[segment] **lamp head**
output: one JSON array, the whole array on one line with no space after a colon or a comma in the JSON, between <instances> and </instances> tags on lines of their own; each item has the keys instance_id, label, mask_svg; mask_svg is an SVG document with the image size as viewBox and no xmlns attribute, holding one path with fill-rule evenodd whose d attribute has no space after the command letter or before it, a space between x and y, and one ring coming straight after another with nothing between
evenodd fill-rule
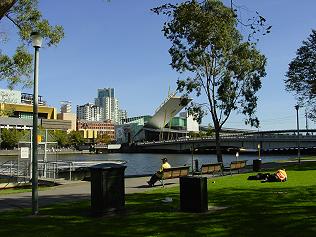
<instances>
[{"instance_id":1,"label":"lamp head","mask_svg":"<svg viewBox=\"0 0 316 237\"><path fill-rule=\"evenodd\" d=\"M41 48L42 44L42 37L40 33L38 32L32 32L31 34L32 44L34 48Z\"/></svg>"}]
</instances>

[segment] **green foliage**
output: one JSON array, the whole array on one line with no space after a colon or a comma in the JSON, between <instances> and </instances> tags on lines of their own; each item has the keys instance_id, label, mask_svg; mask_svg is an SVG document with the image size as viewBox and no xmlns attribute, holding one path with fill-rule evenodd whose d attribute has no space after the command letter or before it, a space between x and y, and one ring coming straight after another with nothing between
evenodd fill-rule
<instances>
[{"instance_id":1,"label":"green foliage","mask_svg":"<svg viewBox=\"0 0 316 237\"><path fill-rule=\"evenodd\" d=\"M69 137L66 131L58 130L53 130L55 131L50 131L50 132L54 139L54 142L57 142L58 146L61 147L67 147L69 144Z\"/></svg>"},{"instance_id":2,"label":"green foliage","mask_svg":"<svg viewBox=\"0 0 316 237\"><path fill-rule=\"evenodd\" d=\"M22 137L23 136L24 136L25 131L22 130L20 131L16 129L1 129L1 148L4 149L12 149L18 146L18 143Z\"/></svg>"},{"instance_id":3,"label":"green foliage","mask_svg":"<svg viewBox=\"0 0 316 237\"><path fill-rule=\"evenodd\" d=\"M28 52L27 46L31 44L30 34L34 31L40 32L47 46L57 45L65 35L62 27L58 25L56 26L51 26L47 20L43 18L41 13L38 9L38 0L18 0L16 1L8 0L2 4L4 4L4 8L1 4L0 12L4 17L0 19L0 23L6 19L10 21L17 28L21 43L17 48L15 54L11 56L5 54L3 49L0 48L0 80L6 80L10 89L16 84L21 83L26 86L30 85L30 78L32 70L32 53ZM7 10L5 4L11 7Z\"/></svg>"},{"instance_id":4,"label":"green foliage","mask_svg":"<svg viewBox=\"0 0 316 237\"><path fill-rule=\"evenodd\" d=\"M96 141L98 143L108 144L110 143L112 139L111 138L108 134L103 134L99 136L98 137Z\"/></svg>"},{"instance_id":5,"label":"green foliage","mask_svg":"<svg viewBox=\"0 0 316 237\"><path fill-rule=\"evenodd\" d=\"M303 45L298 49L296 53L296 57L290 62L288 70L286 74L285 84L288 91L293 93L297 99L300 105L305 105L310 108L312 118L316 119L315 118L316 114L316 108L315 104L316 100L316 46L316 30L312 30L312 32L309 36L306 41L303 41Z\"/></svg>"},{"instance_id":6,"label":"green foliage","mask_svg":"<svg viewBox=\"0 0 316 237\"><path fill-rule=\"evenodd\" d=\"M234 13L231 8L225 7L221 1L215 0L207 0L200 3L193 1L187 1L178 5L165 5L160 8L153 9L157 13L162 13L168 15L169 19L164 25L163 30L165 37L171 41L172 45L169 51L171 58L171 64L172 68L181 73L185 74L186 78L177 80L178 91L182 93L184 98L187 98L194 93L197 97L203 95L205 101L198 102L194 101L188 107L189 113L194 115L198 121L206 114L210 112L216 134L219 134L222 127L229 117L232 111L240 112L246 116L245 123L254 126L259 126L259 121L255 114L257 103L257 98L256 93L261 87L261 80L266 74L265 70L266 58L255 47L254 43L242 41L242 36L237 29L237 20ZM218 145L217 150L219 151L220 147ZM219 145L219 136L217 140Z\"/></svg>"},{"instance_id":7,"label":"green foliage","mask_svg":"<svg viewBox=\"0 0 316 237\"><path fill-rule=\"evenodd\" d=\"M82 132L78 131L72 131L69 133L68 133L65 131L60 130L56 130L54 131L49 131L53 138L55 142L57 142L59 147L67 147L71 146L77 148L81 145L83 145L85 142Z\"/></svg>"},{"instance_id":8,"label":"green foliage","mask_svg":"<svg viewBox=\"0 0 316 237\"><path fill-rule=\"evenodd\" d=\"M69 144L72 146L78 148L78 146L83 145L85 141L84 142L84 138L82 132L78 131L72 131L68 134Z\"/></svg>"}]
</instances>

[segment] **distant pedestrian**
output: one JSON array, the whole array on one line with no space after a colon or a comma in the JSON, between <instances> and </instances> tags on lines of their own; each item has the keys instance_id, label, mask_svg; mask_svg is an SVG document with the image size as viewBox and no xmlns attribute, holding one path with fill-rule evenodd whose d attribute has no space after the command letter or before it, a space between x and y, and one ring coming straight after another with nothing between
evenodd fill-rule
<instances>
[{"instance_id":1,"label":"distant pedestrian","mask_svg":"<svg viewBox=\"0 0 316 237\"><path fill-rule=\"evenodd\" d=\"M165 158L160 159L162 160L161 168L160 166L159 172L158 170L155 174L154 173L149 181L147 181L147 182L150 187L154 186L154 185L158 180L162 178L163 172L164 169L171 168L171 166L168 162L167 158L163 157Z\"/></svg>"}]
</instances>

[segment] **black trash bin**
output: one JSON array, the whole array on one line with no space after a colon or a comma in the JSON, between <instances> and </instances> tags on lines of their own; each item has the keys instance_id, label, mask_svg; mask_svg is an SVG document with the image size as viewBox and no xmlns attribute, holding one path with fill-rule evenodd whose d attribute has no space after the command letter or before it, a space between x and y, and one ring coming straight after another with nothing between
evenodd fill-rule
<instances>
[{"instance_id":1,"label":"black trash bin","mask_svg":"<svg viewBox=\"0 0 316 237\"><path fill-rule=\"evenodd\" d=\"M261 159L256 159L254 160L253 161L253 171L257 172L260 171L261 167L261 163L262 163Z\"/></svg>"},{"instance_id":2,"label":"black trash bin","mask_svg":"<svg viewBox=\"0 0 316 237\"><path fill-rule=\"evenodd\" d=\"M104 163L106 164L101 164L90 167L91 177L91 204L92 214L96 216L100 216L109 212L118 211L123 210L125 206L125 194L124 173L126 166L120 164L110 163Z\"/></svg>"},{"instance_id":3,"label":"black trash bin","mask_svg":"<svg viewBox=\"0 0 316 237\"><path fill-rule=\"evenodd\" d=\"M180 207L181 211L192 212L206 212L208 209L208 203L207 182L207 178L205 177L187 176L183 177L180 177Z\"/></svg>"}]
</instances>

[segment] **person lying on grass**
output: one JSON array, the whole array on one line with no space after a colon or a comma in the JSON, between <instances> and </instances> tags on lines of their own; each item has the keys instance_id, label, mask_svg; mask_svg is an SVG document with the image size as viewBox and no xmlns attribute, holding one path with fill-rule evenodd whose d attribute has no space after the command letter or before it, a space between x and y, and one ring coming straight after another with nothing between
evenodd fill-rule
<instances>
[{"instance_id":1,"label":"person lying on grass","mask_svg":"<svg viewBox=\"0 0 316 237\"><path fill-rule=\"evenodd\" d=\"M262 180L262 182L285 182L287 179L288 178L285 169L280 169L273 173L274 174L266 173L258 173L258 174L254 176L250 176L249 175L248 180Z\"/></svg>"}]
</instances>

